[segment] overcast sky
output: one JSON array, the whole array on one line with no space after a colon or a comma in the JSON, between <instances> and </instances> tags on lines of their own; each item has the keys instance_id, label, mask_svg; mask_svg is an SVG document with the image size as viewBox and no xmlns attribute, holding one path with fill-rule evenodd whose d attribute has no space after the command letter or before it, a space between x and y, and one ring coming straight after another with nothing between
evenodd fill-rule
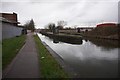
<instances>
[{"instance_id":1,"label":"overcast sky","mask_svg":"<svg viewBox=\"0 0 120 80\"><path fill-rule=\"evenodd\" d=\"M23 24L32 18L33 18L35 22L36 28L42 28L46 25L51 22L55 23L60 20L68 21L67 22L67 26L72 26L72 27L76 25L81 26L94 26L98 23L109 22L118 22L118 1L120 0L1 0L2 2L2 10L0 10L2 12L10 12L10 13L14 12L18 14L18 21L22 24Z\"/></svg>"}]
</instances>

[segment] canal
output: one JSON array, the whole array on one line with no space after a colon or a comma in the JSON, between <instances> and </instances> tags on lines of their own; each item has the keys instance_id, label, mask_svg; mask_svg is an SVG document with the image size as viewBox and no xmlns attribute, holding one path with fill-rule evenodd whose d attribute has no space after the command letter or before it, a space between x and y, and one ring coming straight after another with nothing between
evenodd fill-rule
<instances>
[{"instance_id":1,"label":"canal","mask_svg":"<svg viewBox=\"0 0 120 80\"><path fill-rule=\"evenodd\" d=\"M78 77L83 78L105 78L109 77L110 78L114 78L118 77L118 51L120 48L118 48L117 43L114 42L116 41L107 41L101 40L103 41L98 40L94 40L90 39L90 40L85 39L85 40L83 39L77 44L68 43L63 41L53 39L40 34L38 34L39 38L44 42L58 54L65 62L67 64L74 70Z\"/></svg>"}]
</instances>

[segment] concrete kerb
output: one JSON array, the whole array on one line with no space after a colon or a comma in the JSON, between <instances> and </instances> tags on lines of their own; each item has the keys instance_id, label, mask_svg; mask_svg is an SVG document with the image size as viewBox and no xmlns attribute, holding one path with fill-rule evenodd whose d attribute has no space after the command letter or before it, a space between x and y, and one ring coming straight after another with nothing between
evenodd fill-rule
<instances>
[{"instance_id":1,"label":"concrete kerb","mask_svg":"<svg viewBox=\"0 0 120 80\"><path fill-rule=\"evenodd\" d=\"M68 73L69 78L77 78L77 75L71 67L70 69L70 66L66 63L65 62L61 56L60 56L51 48L44 42L41 43L47 48L47 49L50 53L60 65L65 71L67 73Z\"/></svg>"}]
</instances>

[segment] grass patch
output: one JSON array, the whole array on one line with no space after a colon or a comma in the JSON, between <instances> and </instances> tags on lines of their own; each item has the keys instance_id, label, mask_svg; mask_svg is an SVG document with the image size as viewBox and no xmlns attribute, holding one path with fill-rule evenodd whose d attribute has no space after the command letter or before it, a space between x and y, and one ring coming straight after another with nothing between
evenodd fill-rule
<instances>
[{"instance_id":1,"label":"grass patch","mask_svg":"<svg viewBox=\"0 0 120 80\"><path fill-rule=\"evenodd\" d=\"M41 76L44 78L67 78L68 76L57 62L52 56L46 48L41 42L41 41L36 34L35 36L34 34L34 37L37 47L39 54L39 59L41 68L40 73L41 71Z\"/></svg>"},{"instance_id":2,"label":"grass patch","mask_svg":"<svg viewBox=\"0 0 120 80\"><path fill-rule=\"evenodd\" d=\"M2 42L2 68L4 69L12 60L16 55L21 48L25 42L26 36L24 35L22 35L18 37L14 37L9 39L4 39Z\"/></svg>"}]
</instances>

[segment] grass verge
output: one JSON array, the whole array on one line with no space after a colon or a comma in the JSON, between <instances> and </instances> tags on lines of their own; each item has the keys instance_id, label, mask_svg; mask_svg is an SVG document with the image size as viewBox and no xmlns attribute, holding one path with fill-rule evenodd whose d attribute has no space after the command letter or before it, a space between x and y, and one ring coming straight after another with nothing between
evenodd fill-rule
<instances>
[{"instance_id":1,"label":"grass verge","mask_svg":"<svg viewBox=\"0 0 120 80\"><path fill-rule=\"evenodd\" d=\"M9 39L4 39L2 42L2 69L4 69L12 60L16 55L17 53L21 48L24 44L25 42L26 36L24 35L22 35L18 37L14 37Z\"/></svg>"},{"instance_id":2,"label":"grass verge","mask_svg":"<svg viewBox=\"0 0 120 80\"><path fill-rule=\"evenodd\" d=\"M52 56L46 48L42 43L38 36L36 35L34 35L34 37L37 47L37 49L39 53L39 57L41 69L40 70L42 78L67 78L68 76L57 62Z\"/></svg>"}]
</instances>

